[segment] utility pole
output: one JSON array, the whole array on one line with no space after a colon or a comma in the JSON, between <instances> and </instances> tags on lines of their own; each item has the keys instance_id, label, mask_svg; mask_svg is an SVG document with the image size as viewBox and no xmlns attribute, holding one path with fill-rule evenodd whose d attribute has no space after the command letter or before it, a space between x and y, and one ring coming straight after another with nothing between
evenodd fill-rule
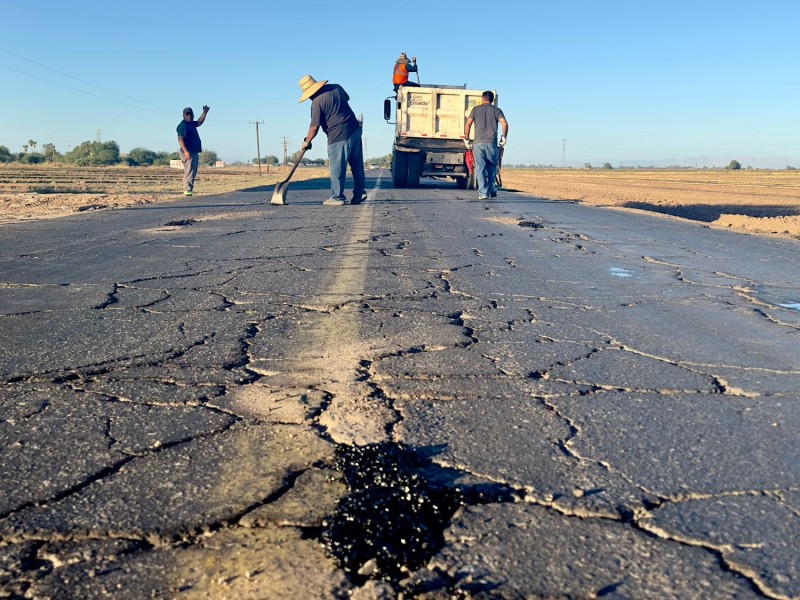
<instances>
[{"instance_id":1,"label":"utility pole","mask_svg":"<svg viewBox=\"0 0 800 600\"><path fill-rule=\"evenodd\" d=\"M263 174L261 171L260 148L259 125L264 122L256 120L255 122L250 121L250 125L251 124L255 123L256 128L257 144L257 157L258 161L259 175Z\"/></svg>"},{"instance_id":2,"label":"utility pole","mask_svg":"<svg viewBox=\"0 0 800 600\"><path fill-rule=\"evenodd\" d=\"M288 157L287 153L288 139L289 138L285 137L283 139L283 166L286 167L288 166Z\"/></svg>"},{"instance_id":3,"label":"utility pole","mask_svg":"<svg viewBox=\"0 0 800 600\"><path fill-rule=\"evenodd\" d=\"M566 168L567 163L566 160L566 145L567 139L562 139L562 168Z\"/></svg>"}]
</instances>

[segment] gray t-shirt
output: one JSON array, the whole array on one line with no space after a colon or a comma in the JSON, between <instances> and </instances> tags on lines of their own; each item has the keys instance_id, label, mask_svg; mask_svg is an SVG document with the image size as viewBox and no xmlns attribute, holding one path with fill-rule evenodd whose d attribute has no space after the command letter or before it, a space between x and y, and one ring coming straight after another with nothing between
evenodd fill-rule
<instances>
[{"instance_id":1,"label":"gray t-shirt","mask_svg":"<svg viewBox=\"0 0 800 600\"><path fill-rule=\"evenodd\" d=\"M498 119L505 118L501 109L491 104L481 104L474 107L470 114L475 128L474 143L496 143L498 130Z\"/></svg>"},{"instance_id":2,"label":"gray t-shirt","mask_svg":"<svg viewBox=\"0 0 800 600\"><path fill-rule=\"evenodd\" d=\"M311 112L311 125L321 127L327 136L329 145L349 139L360 125L348 102L350 97L339 84L325 84L312 99Z\"/></svg>"}]
</instances>

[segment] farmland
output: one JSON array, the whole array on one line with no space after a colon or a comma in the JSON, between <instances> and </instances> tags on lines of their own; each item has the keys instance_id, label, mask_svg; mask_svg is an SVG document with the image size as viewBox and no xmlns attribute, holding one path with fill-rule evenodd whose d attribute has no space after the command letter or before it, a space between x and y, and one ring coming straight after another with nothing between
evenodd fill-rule
<instances>
[{"instance_id":1,"label":"farmland","mask_svg":"<svg viewBox=\"0 0 800 600\"><path fill-rule=\"evenodd\" d=\"M522 192L549 199L575 201L627 210L645 210L669 216L695 220L711 226L756 233L800 237L800 171L636 170L587 170L565 169L535 170L503 169L503 189ZM107 208L174 200L181 197L181 171L165 167L80 167L64 165L36 165L2 164L0 168L0 221L45 218L65 215L81 210ZM200 168L196 186L197 197L273 185L286 177L287 170L281 167L263 168L260 176L256 167ZM326 168L303 167L293 175L293 181L329 176Z\"/></svg>"},{"instance_id":2,"label":"farmland","mask_svg":"<svg viewBox=\"0 0 800 600\"><path fill-rule=\"evenodd\" d=\"M503 183L506 189L512 189L551 199L580 201L588 204L634 210L644 210L702 222L710 226L754 233L800 236L800 171L756 171L676 170L522 170L508 169L503 172Z\"/></svg>"},{"instance_id":3,"label":"farmland","mask_svg":"<svg viewBox=\"0 0 800 600\"><path fill-rule=\"evenodd\" d=\"M0 168L0 221L5 222L19 220L57 217L88 209L114 208L136 204L158 203L182 198L182 170L165 167L81 167L69 165L36 165L2 164ZM273 185L287 176L288 168L263 166L260 175L257 167L200 168L195 187L197 197ZM293 182L325 176L329 172L322 168L304 167L294 173Z\"/></svg>"}]
</instances>

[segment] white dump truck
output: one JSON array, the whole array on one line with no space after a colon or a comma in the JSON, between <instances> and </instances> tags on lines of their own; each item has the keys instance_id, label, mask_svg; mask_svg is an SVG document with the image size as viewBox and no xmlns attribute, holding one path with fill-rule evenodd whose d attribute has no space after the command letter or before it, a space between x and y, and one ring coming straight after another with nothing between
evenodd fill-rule
<instances>
[{"instance_id":1,"label":"white dump truck","mask_svg":"<svg viewBox=\"0 0 800 600\"><path fill-rule=\"evenodd\" d=\"M465 124L473 107L481 103L483 90L468 90L465 86L422 85L418 86L401 86L396 95L384 100L384 119L392 124L392 104L395 103L394 122L396 127L392 156L392 179L395 187L416 187L421 177L453 178L461 189L476 189L473 172L468 168L464 138ZM498 96L495 92L495 105Z\"/></svg>"}]
</instances>

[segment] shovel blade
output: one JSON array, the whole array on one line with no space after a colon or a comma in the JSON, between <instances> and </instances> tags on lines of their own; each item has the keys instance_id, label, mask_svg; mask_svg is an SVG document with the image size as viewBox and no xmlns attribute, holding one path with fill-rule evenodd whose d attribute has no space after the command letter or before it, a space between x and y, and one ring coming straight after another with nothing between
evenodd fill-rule
<instances>
[{"instance_id":1,"label":"shovel blade","mask_svg":"<svg viewBox=\"0 0 800 600\"><path fill-rule=\"evenodd\" d=\"M286 193L288 189L288 181L286 181L276 184L274 189L272 198L270 203L273 205L285 205L286 203L285 199Z\"/></svg>"}]
</instances>

